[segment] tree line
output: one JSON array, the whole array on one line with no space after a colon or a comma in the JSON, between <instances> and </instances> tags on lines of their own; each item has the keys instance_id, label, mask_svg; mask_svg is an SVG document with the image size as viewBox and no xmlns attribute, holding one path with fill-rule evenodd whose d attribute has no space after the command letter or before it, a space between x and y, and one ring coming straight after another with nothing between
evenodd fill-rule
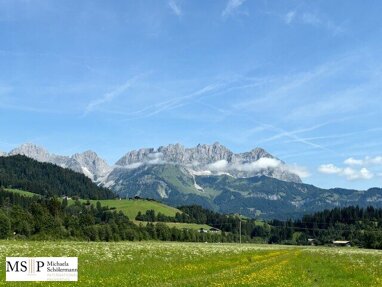
<instances>
[{"instance_id":1,"label":"tree line","mask_svg":"<svg viewBox=\"0 0 382 287\"><path fill-rule=\"evenodd\" d=\"M262 221L246 218L242 218L237 215L224 215L201 207L196 205L178 207L183 213L178 213L173 217L158 213L153 210L148 210L144 214L140 213L137 215L136 220L152 222L179 222L205 224L219 229L225 232L237 235L239 234L241 224L241 234L244 239L250 242L271 243L301 245L311 244L320 245L325 245L330 244L335 240L345 240L350 241L352 245L367 248L382 249L382 209L373 207L361 208L357 206L353 206L342 208L335 208L331 210L327 210L304 216L300 219L282 221L278 220Z\"/></svg>"}]
</instances>

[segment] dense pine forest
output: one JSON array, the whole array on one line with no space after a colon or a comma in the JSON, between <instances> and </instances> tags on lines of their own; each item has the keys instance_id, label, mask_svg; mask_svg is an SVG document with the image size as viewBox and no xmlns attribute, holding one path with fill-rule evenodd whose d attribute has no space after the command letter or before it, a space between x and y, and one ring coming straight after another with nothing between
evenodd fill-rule
<instances>
[{"instance_id":1,"label":"dense pine forest","mask_svg":"<svg viewBox=\"0 0 382 287\"><path fill-rule=\"evenodd\" d=\"M0 186L16 188L21 189L46 196L68 196L72 197L76 196L85 199L107 199L114 198L115 194L108 189L99 187L83 174L77 173L69 169L62 168L56 165L48 163L42 163L24 156L16 155L17 156L0 157Z\"/></svg>"}]
</instances>

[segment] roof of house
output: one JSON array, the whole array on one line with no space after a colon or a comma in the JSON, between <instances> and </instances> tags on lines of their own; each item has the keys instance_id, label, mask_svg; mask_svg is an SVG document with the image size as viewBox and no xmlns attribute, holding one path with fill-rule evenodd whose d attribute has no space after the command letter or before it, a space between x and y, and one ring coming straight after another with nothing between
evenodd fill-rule
<instances>
[{"instance_id":1,"label":"roof of house","mask_svg":"<svg viewBox=\"0 0 382 287\"><path fill-rule=\"evenodd\" d=\"M347 244L351 242L349 241L340 240L336 241L333 241L333 244Z\"/></svg>"}]
</instances>

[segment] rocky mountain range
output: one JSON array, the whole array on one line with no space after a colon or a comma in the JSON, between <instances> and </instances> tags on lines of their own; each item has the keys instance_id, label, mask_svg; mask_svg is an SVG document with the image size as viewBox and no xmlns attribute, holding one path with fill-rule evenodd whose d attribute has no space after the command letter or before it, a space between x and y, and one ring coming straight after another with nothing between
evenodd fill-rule
<instances>
[{"instance_id":1,"label":"rocky mountain range","mask_svg":"<svg viewBox=\"0 0 382 287\"><path fill-rule=\"evenodd\" d=\"M47 162L85 174L94 181L101 184L109 182L108 177L113 171L122 168L130 170L147 165L157 165L170 164L184 167L187 170L192 174L197 175L216 175L225 174L240 178L264 175L286 181L297 182L301 182L299 176L289 171L287 165L261 148L256 148L249 152L235 154L224 146L218 143L210 145L204 144L200 144L193 148L187 148L179 144L171 144L167 146L162 146L158 148L147 148L131 151L118 160L113 167L109 166L107 162L101 158L94 152L89 150L82 153L77 153L71 156L63 156L50 153L44 148L33 144L27 143L1 155L24 155L41 162Z\"/></svg>"},{"instance_id":2,"label":"rocky mountain range","mask_svg":"<svg viewBox=\"0 0 382 287\"><path fill-rule=\"evenodd\" d=\"M382 207L382 190L377 188L365 191L338 189L323 189L310 185L302 183L300 178L287 164L260 148L256 148L251 151L242 153L234 153L219 143L215 143L211 145L198 145L192 148L187 148L179 144L175 144L156 148L146 148L128 152L111 167L94 152L88 151L70 156L63 156L52 154L42 148L32 144L25 144L9 152L8 156L21 154L42 162L49 162L84 174L90 178L99 185L109 188L122 198L130 198L136 196L158 200L174 206L189 204L198 204L211 209L225 213L238 213L252 217L259 216L263 218L285 218L298 216L304 213L341 206L356 205L364 206L371 205Z\"/></svg>"},{"instance_id":3,"label":"rocky mountain range","mask_svg":"<svg viewBox=\"0 0 382 287\"><path fill-rule=\"evenodd\" d=\"M50 153L45 149L41 147L37 146L33 144L24 144L12 150L8 153L2 156L24 155L40 162L47 162L52 163L64 168L68 168L72 170L77 172L82 173L91 179L95 182L100 182L111 170L110 166L103 160L93 151L86 151L82 153L77 153L71 156L63 156Z\"/></svg>"},{"instance_id":4,"label":"rocky mountain range","mask_svg":"<svg viewBox=\"0 0 382 287\"><path fill-rule=\"evenodd\" d=\"M287 165L261 148L256 148L248 152L235 154L224 146L218 143L211 144L213 145L200 144L192 148L186 148L182 145L178 144L171 144L167 146L163 146L156 149L152 148L136 150L129 152L116 162L116 166L128 168L136 168L142 165L149 164L173 164L184 167L196 175L210 175L227 174L238 178L264 175L286 181L297 182L301 182L299 176L289 171Z\"/></svg>"}]
</instances>

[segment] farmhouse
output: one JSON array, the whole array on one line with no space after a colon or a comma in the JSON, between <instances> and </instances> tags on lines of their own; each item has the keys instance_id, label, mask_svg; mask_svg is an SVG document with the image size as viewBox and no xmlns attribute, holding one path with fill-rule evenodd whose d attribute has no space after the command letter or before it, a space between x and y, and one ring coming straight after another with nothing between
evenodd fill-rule
<instances>
[{"instance_id":1,"label":"farmhouse","mask_svg":"<svg viewBox=\"0 0 382 287\"><path fill-rule=\"evenodd\" d=\"M217 233L221 232L219 229L212 227L209 229L200 228L198 231L200 233Z\"/></svg>"},{"instance_id":2,"label":"farmhouse","mask_svg":"<svg viewBox=\"0 0 382 287\"><path fill-rule=\"evenodd\" d=\"M351 242L349 241L342 240L338 240L336 241L332 241L333 245L336 246L342 246L351 247Z\"/></svg>"}]
</instances>

